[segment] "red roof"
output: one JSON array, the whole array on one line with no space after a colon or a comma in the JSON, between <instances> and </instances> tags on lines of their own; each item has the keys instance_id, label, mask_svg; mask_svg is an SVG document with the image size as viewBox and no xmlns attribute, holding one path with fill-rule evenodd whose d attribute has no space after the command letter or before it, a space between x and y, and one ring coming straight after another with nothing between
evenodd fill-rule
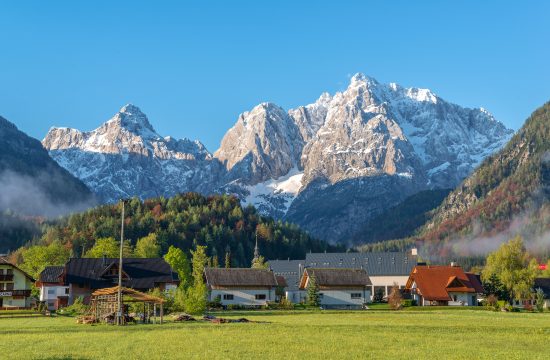
<instances>
[{"instance_id":1,"label":"red roof","mask_svg":"<svg viewBox=\"0 0 550 360\"><path fill-rule=\"evenodd\" d=\"M414 282L419 292L426 300L433 301L446 301L451 300L449 293L454 292L482 293L483 289L477 275L470 273L465 273L461 267L455 266L416 266L411 273L407 285L407 289L411 288Z\"/></svg>"}]
</instances>

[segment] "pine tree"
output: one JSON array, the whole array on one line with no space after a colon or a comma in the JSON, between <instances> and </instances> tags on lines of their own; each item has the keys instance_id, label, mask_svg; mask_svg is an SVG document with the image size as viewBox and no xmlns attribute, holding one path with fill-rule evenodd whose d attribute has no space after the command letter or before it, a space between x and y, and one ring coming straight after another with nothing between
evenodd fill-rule
<instances>
[{"instance_id":1,"label":"pine tree","mask_svg":"<svg viewBox=\"0 0 550 360\"><path fill-rule=\"evenodd\" d=\"M307 288L307 301L308 305L316 307L318 307L320 304L319 286L318 286L315 275L312 271L311 274L308 274L309 276Z\"/></svg>"},{"instance_id":2,"label":"pine tree","mask_svg":"<svg viewBox=\"0 0 550 360\"><path fill-rule=\"evenodd\" d=\"M226 251L225 256L225 262L224 264L225 268L231 268L231 256L229 251Z\"/></svg>"}]
</instances>

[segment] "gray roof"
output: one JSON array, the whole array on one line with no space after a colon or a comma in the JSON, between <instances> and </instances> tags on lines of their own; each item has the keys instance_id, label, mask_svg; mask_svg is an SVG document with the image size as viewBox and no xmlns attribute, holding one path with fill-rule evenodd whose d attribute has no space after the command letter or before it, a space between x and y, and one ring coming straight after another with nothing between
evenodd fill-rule
<instances>
[{"instance_id":1,"label":"gray roof","mask_svg":"<svg viewBox=\"0 0 550 360\"><path fill-rule=\"evenodd\" d=\"M363 287L372 285L371 281L365 270L361 269L335 268L305 268L306 276L314 275L318 286L322 287L344 287L348 286L353 287ZM300 285L305 287L305 283Z\"/></svg>"},{"instance_id":2,"label":"gray roof","mask_svg":"<svg viewBox=\"0 0 550 360\"><path fill-rule=\"evenodd\" d=\"M369 276L408 276L416 264L418 258L405 252L372 252L368 253L306 253L305 266L315 268L347 268L364 269Z\"/></svg>"},{"instance_id":3,"label":"gray roof","mask_svg":"<svg viewBox=\"0 0 550 360\"><path fill-rule=\"evenodd\" d=\"M270 260L268 263L269 266L275 274L275 275L284 277L286 281L287 285L286 289L290 291L295 291L299 289L299 285L300 279L302 274L299 272L303 270L305 264L305 260Z\"/></svg>"},{"instance_id":4,"label":"gray roof","mask_svg":"<svg viewBox=\"0 0 550 360\"><path fill-rule=\"evenodd\" d=\"M536 290L540 287L543 291L546 297L549 298L550 296L550 278L536 278L534 284L534 289Z\"/></svg>"},{"instance_id":5,"label":"gray roof","mask_svg":"<svg viewBox=\"0 0 550 360\"><path fill-rule=\"evenodd\" d=\"M236 287L243 286L277 287L277 281L273 272L269 270L265 269L241 268L206 268L204 272L207 284L210 286Z\"/></svg>"},{"instance_id":6,"label":"gray roof","mask_svg":"<svg viewBox=\"0 0 550 360\"><path fill-rule=\"evenodd\" d=\"M62 280L60 278L65 268L64 266L48 266L40 273L39 277L39 281L43 283L58 283Z\"/></svg>"}]
</instances>

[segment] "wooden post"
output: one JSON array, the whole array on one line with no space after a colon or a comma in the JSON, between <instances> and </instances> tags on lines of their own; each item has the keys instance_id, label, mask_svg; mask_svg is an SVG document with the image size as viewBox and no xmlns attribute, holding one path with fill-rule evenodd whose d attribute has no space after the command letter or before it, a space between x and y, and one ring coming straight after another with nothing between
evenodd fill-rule
<instances>
[{"instance_id":1,"label":"wooden post","mask_svg":"<svg viewBox=\"0 0 550 360\"><path fill-rule=\"evenodd\" d=\"M162 326L163 320L163 303L161 303L160 306L160 323Z\"/></svg>"}]
</instances>

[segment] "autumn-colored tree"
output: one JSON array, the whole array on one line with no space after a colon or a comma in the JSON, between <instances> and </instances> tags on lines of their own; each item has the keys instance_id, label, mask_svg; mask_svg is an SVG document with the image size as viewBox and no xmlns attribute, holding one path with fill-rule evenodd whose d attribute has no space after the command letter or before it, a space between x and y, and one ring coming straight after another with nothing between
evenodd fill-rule
<instances>
[{"instance_id":1,"label":"autumn-colored tree","mask_svg":"<svg viewBox=\"0 0 550 360\"><path fill-rule=\"evenodd\" d=\"M394 283L388 298L388 303L391 309L396 310L400 310L402 307L402 302L403 298L401 292L397 283Z\"/></svg>"}]
</instances>

